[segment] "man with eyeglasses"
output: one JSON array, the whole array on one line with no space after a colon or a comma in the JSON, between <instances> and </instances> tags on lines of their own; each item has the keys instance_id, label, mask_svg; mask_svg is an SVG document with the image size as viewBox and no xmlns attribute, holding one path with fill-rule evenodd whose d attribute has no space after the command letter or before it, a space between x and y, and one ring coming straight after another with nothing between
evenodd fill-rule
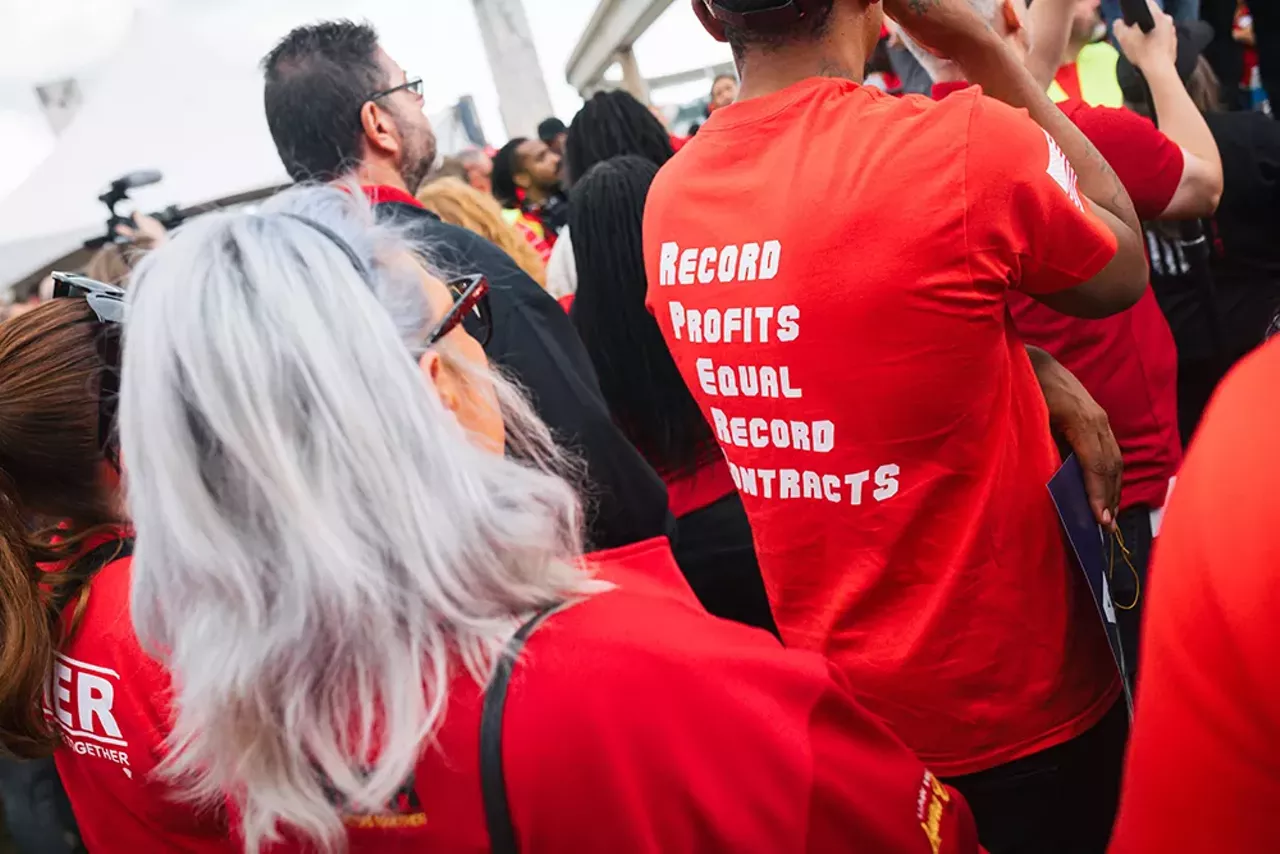
<instances>
[{"instance_id":1,"label":"man with eyeglasses","mask_svg":"<svg viewBox=\"0 0 1280 854\"><path fill-rule=\"evenodd\" d=\"M591 548L612 548L667 534L673 527L663 483L612 422L589 359L565 312L498 247L471 232L442 222L413 198L437 157L436 139L423 109L423 81L409 75L379 46L377 33L369 25L331 20L294 29L264 58L266 118L284 166L294 181L358 180L381 217L407 223L437 266L452 273L481 274L489 281L492 336L485 349L490 360L508 370L529 392L543 421L586 462L589 523L586 535Z\"/></svg>"}]
</instances>

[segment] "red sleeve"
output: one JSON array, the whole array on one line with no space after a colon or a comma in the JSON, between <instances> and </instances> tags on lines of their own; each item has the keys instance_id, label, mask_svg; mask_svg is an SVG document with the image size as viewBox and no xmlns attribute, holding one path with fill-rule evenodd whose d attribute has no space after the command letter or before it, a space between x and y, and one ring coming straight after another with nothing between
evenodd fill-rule
<instances>
[{"instance_id":1,"label":"red sleeve","mask_svg":"<svg viewBox=\"0 0 1280 854\"><path fill-rule=\"evenodd\" d=\"M1098 274L1114 257L1119 247L1115 235L1089 208L1078 192L1076 173L1055 141L1022 110L1014 109L973 89L951 96L974 98L966 157L966 239L975 279L1008 281L1009 287L1031 294L1045 294L1073 288Z\"/></svg>"},{"instance_id":2,"label":"red sleeve","mask_svg":"<svg viewBox=\"0 0 1280 854\"><path fill-rule=\"evenodd\" d=\"M1129 110L1104 107L1094 107L1081 103L1065 108L1069 117L1089 139L1113 168L1128 192L1141 219L1155 219L1162 215L1172 200L1182 179L1185 164L1183 150L1145 118Z\"/></svg>"},{"instance_id":3,"label":"red sleeve","mask_svg":"<svg viewBox=\"0 0 1280 854\"><path fill-rule=\"evenodd\" d=\"M681 638L682 652L601 650L598 666L575 654L575 679L591 688L579 694L567 681L539 679L538 669L552 664L553 645L534 649L523 699L513 692L509 700L507 778L521 851L531 854L596 851L626 854L709 851L761 854L783 852L892 851L901 854L976 854L979 850L971 817L960 795L939 784L901 743L850 698L818 655L784 650L761 633L697 615L697 627L683 619L666 622L663 630ZM707 632L720 635L708 645Z\"/></svg>"},{"instance_id":4,"label":"red sleeve","mask_svg":"<svg viewBox=\"0 0 1280 854\"><path fill-rule=\"evenodd\" d=\"M1275 442L1274 423L1259 410L1259 401L1271 400L1280 378L1280 344L1273 344L1251 357L1226 382L1209 411L1178 479L1156 549L1144 622L1140 688L1113 854L1145 854L1158 851L1215 852L1276 851L1275 805L1280 802L1280 673L1280 539L1275 530L1280 514L1280 451Z\"/></svg>"}]
</instances>

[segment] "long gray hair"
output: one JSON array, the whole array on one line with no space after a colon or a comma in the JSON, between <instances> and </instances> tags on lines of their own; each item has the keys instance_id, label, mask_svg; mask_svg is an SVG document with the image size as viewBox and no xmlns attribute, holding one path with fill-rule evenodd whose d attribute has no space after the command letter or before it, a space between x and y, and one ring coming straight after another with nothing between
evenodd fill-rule
<instances>
[{"instance_id":1,"label":"long gray hair","mask_svg":"<svg viewBox=\"0 0 1280 854\"><path fill-rule=\"evenodd\" d=\"M121 445L137 542L133 566L132 614L139 638L174 674L176 718L164 774L194 800L236 799L250 852L287 827L330 850L342 849L346 835L332 793L353 810L379 811L405 781L444 714L449 682L460 666L484 685L496 656L523 618L550 602L603 589L581 569L580 510L574 490L553 472L559 457L548 432L517 392L496 379L509 434L520 446L525 463L477 448L442 403L414 360L433 316L400 234L375 224L360 194L313 187L287 191L256 213L215 213L192 222L141 264L133 279L120 408ZM318 222L350 246L367 272L363 276L331 236L284 211Z\"/></svg>"}]
</instances>

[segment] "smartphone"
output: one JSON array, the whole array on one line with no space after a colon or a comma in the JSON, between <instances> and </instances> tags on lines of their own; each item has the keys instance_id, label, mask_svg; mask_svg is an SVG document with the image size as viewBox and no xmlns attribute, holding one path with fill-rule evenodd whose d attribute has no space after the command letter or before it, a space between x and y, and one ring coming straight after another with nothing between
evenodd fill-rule
<instances>
[{"instance_id":1,"label":"smartphone","mask_svg":"<svg viewBox=\"0 0 1280 854\"><path fill-rule=\"evenodd\" d=\"M1144 33L1150 33L1156 25L1146 0L1120 0L1120 5L1124 21L1130 25L1137 24Z\"/></svg>"}]
</instances>

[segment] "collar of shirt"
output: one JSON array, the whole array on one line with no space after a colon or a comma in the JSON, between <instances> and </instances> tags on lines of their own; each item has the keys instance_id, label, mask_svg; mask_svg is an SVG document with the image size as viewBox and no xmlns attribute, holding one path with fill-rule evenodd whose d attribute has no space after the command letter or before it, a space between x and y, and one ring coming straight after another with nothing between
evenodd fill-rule
<instances>
[{"instance_id":1,"label":"collar of shirt","mask_svg":"<svg viewBox=\"0 0 1280 854\"><path fill-rule=\"evenodd\" d=\"M931 96L934 101L941 100L953 93L968 88L971 84L966 81L952 81L946 82L935 83L931 91Z\"/></svg>"},{"instance_id":2,"label":"collar of shirt","mask_svg":"<svg viewBox=\"0 0 1280 854\"><path fill-rule=\"evenodd\" d=\"M371 204L376 205L386 203L397 203L406 204L418 208L422 208L422 204L412 195L404 189L387 185L362 185L362 189Z\"/></svg>"}]
</instances>

